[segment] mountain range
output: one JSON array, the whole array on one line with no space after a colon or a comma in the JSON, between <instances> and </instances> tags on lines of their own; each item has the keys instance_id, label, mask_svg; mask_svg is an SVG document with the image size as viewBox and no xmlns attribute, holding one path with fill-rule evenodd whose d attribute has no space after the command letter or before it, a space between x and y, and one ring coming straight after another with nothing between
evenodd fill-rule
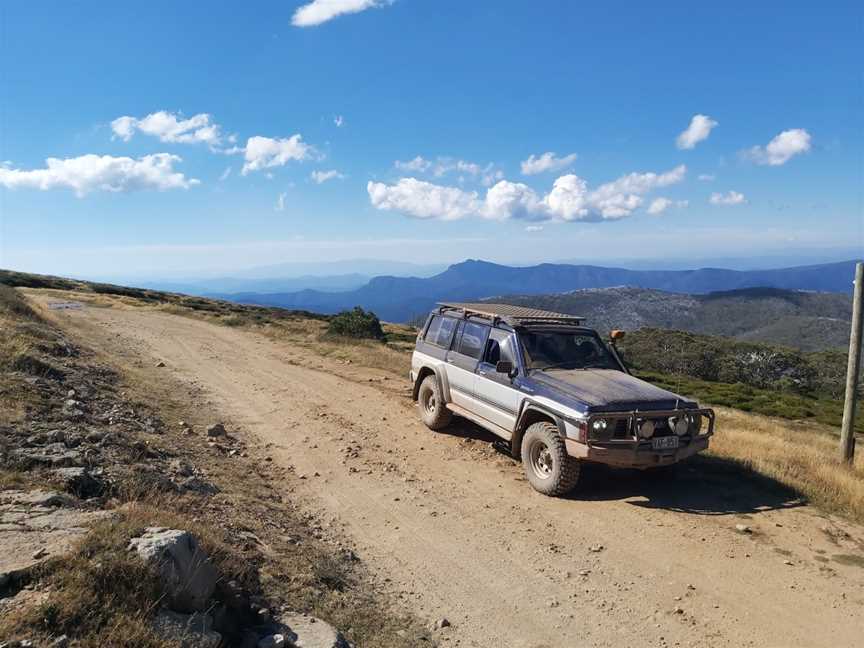
<instances>
[{"instance_id":1,"label":"mountain range","mask_svg":"<svg viewBox=\"0 0 864 648\"><path fill-rule=\"evenodd\" d=\"M546 264L524 267L507 266L478 260L468 260L449 267L441 273L426 278L383 276L374 277L364 285L352 290L332 292L310 289L292 292L257 292L219 293L212 296L242 303L302 309L331 314L357 305L372 310L382 319L402 323L422 316L439 301L475 300L500 295L534 295L569 292L580 289L625 286L677 293L696 294L760 287L839 293L851 293L855 261L765 270L742 271L716 268L689 270L635 270L588 265Z\"/></svg>"},{"instance_id":2,"label":"mountain range","mask_svg":"<svg viewBox=\"0 0 864 648\"><path fill-rule=\"evenodd\" d=\"M776 288L748 288L691 295L640 288L624 287L579 290L566 293L543 295L514 295L494 297L494 301L578 315L586 318L586 322L603 333L613 329L634 330L646 327L672 329L783 345L806 351L815 351L848 346L852 305L849 294L799 291Z\"/></svg>"}]
</instances>

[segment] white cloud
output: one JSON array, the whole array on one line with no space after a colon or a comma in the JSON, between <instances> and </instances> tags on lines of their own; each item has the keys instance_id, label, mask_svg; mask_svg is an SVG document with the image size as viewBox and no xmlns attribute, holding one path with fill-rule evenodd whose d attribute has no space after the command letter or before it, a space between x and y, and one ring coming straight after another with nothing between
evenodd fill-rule
<instances>
[{"instance_id":1,"label":"white cloud","mask_svg":"<svg viewBox=\"0 0 864 648\"><path fill-rule=\"evenodd\" d=\"M549 214L561 220L567 221L582 220L590 216L590 211L588 201L588 190L586 181L573 174L567 174L556 179L553 184L553 188L544 198L544 204Z\"/></svg>"},{"instance_id":2,"label":"white cloud","mask_svg":"<svg viewBox=\"0 0 864 648\"><path fill-rule=\"evenodd\" d=\"M741 193L731 190L725 194L715 192L711 194L709 201L711 204L718 205L739 205L747 202L745 196Z\"/></svg>"},{"instance_id":3,"label":"white cloud","mask_svg":"<svg viewBox=\"0 0 864 648\"><path fill-rule=\"evenodd\" d=\"M345 175L336 170L314 170L310 175L311 179L318 184L321 184L332 179L343 179Z\"/></svg>"},{"instance_id":4,"label":"white cloud","mask_svg":"<svg viewBox=\"0 0 864 648\"><path fill-rule=\"evenodd\" d=\"M41 190L60 188L71 188L79 198L94 191L123 192L152 189L161 190L187 188L199 184L199 180L188 178L182 173L173 170L174 163L182 161L180 157L166 153L159 153L134 159L129 157L102 156L91 154L66 159L50 158L46 159L46 168L29 170L14 169L7 166L0 167L0 185L10 188L33 188Z\"/></svg>"},{"instance_id":5,"label":"white cloud","mask_svg":"<svg viewBox=\"0 0 864 648\"><path fill-rule=\"evenodd\" d=\"M558 158L554 152L547 152L538 156L530 155L529 158L521 162L521 170L524 175L533 175L551 171L556 171L564 168L572 164L577 158L577 153L572 153Z\"/></svg>"},{"instance_id":6,"label":"white cloud","mask_svg":"<svg viewBox=\"0 0 864 648\"><path fill-rule=\"evenodd\" d=\"M334 118L334 123L337 128L339 128L343 126L344 122L344 117L341 115L336 115Z\"/></svg>"},{"instance_id":7,"label":"white cloud","mask_svg":"<svg viewBox=\"0 0 864 648\"><path fill-rule=\"evenodd\" d=\"M811 136L805 129L791 129L782 132L771 140L765 147L755 146L743 153L745 156L762 165L777 166L782 165L796 155L808 152L811 147Z\"/></svg>"},{"instance_id":8,"label":"white cloud","mask_svg":"<svg viewBox=\"0 0 864 648\"><path fill-rule=\"evenodd\" d=\"M429 173L435 177L441 177L449 173L454 172L479 179L483 186L488 187L505 178L501 169L496 169L494 164L490 163L484 166L477 163L451 157L439 156L434 161L419 156L407 161L394 161L394 168L407 173ZM461 183L464 178L460 178Z\"/></svg>"},{"instance_id":9,"label":"white cloud","mask_svg":"<svg viewBox=\"0 0 864 648\"><path fill-rule=\"evenodd\" d=\"M307 27L320 25L341 15L361 12L367 9L391 4L393 0L314 0L296 9L292 19L292 25L299 27Z\"/></svg>"},{"instance_id":10,"label":"white cloud","mask_svg":"<svg viewBox=\"0 0 864 648\"><path fill-rule=\"evenodd\" d=\"M426 219L457 220L472 214L477 214L481 205L475 192L467 192L454 187L446 187L411 178L402 178L396 184L390 185L371 181L366 185L371 203L377 209L397 211L417 218Z\"/></svg>"},{"instance_id":11,"label":"white cloud","mask_svg":"<svg viewBox=\"0 0 864 648\"><path fill-rule=\"evenodd\" d=\"M221 127L217 124L213 123L211 115L204 113L195 115L187 119L183 119L181 115L162 111L158 111L140 119L129 116L123 116L111 121L111 127L115 137L128 142L137 131L147 135L157 137L160 141L168 143L204 143L212 147L218 146L222 140Z\"/></svg>"},{"instance_id":12,"label":"white cloud","mask_svg":"<svg viewBox=\"0 0 864 648\"><path fill-rule=\"evenodd\" d=\"M651 202L646 210L648 214L654 215L658 215L664 212L671 207L684 208L689 205L689 201L685 200L674 201L665 197L658 197Z\"/></svg>"},{"instance_id":13,"label":"white cloud","mask_svg":"<svg viewBox=\"0 0 864 648\"><path fill-rule=\"evenodd\" d=\"M220 181L224 181L230 176L232 172L232 168L230 167L226 167L224 171L222 173L219 178Z\"/></svg>"},{"instance_id":14,"label":"white cloud","mask_svg":"<svg viewBox=\"0 0 864 648\"><path fill-rule=\"evenodd\" d=\"M545 228L541 225L529 225L524 228L524 231L529 233L542 231Z\"/></svg>"},{"instance_id":15,"label":"white cloud","mask_svg":"<svg viewBox=\"0 0 864 648\"><path fill-rule=\"evenodd\" d=\"M698 181L710 182L714 181L716 179L716 175L712 174L702 174L698 175Z\"/></svg>"},{"instance_id":16,"label":"white cloud","mask_svg":"<svg viewBox=\"0 0 864 648\"><path fill-rule=\"evenodd\" d=\"M680 165L666 172L658 174L652 172L642 173L632 173L600 186L589 195L589 201L594 211L603 219L620 219L628 216L642 204L641 194L647 193L657 188L668 186L682 181L686 173L686 165Z\"/></svg>"},{"instance_id":17,"label":"white cloud","mask_svg":"<svg viewBox=\"0 0 864 648\"><path fill-rule=\"evenodd\" d=\"M481 200L476 192L468 192L458 188L438 185L406 177L391 185L370 182L367 187L372 204L375 208L397 211L419 218L438 218L444 220L455 220L471 216L500 220L515 219L542 221L591 221L614 220L629 216L642 205L642 195L655 189L679 182L684 178L687 168L682 165L664 173L632 173L590 191L585 180L573 174L567 174L556 179L550 192L541 197L528 185L501 180L487 190L485 198Z\"/></svg>"},{"instance_id":18,"label":"white cloud","mask_svg":"<svg viewBox=\"0 0 864 648\"><path fill-rule=\"evenodd\" d=\"M545 216L542 200L533 189L524 184L502 180L487 190L485 202L479 214L486 218L501 220L513 218L532 220L542 220Z\"/></svg>"},{"instance_id":19,"label":"white cloud","mask_svg":"<svg viewBox=\"0 0 864 648\"><path fill-rule=\"evenodd\" d=\"M284 211L285 207L285 201L288 194L284 192L278 194L277 200L274 209L277 211Z\"/></svg>"},{"instance_id":20,"label":"white cloud","mask_svg":"<svg viewBox=\"0 0 864 648\"><path fill-rule=\"evenodd\" d=\"M712 130L719 123L708 116L700 114L696 114L692 118L688 127L676 137L676 147L683 150L692 149L700 142L708 138Z\"/></svg>"},{"instance_id":21,"label":"white cloud","mask_svg":"<svg viewBox=\"0 0 864 648\"><path fill-rule=\"evenodd\" d=\"M258 136L250 137L244 150L245 162L240 173L245 175L252 171L281 166L292 160L300 161L308 159L317 153L313 147L303 142L300 134L296 134L288 138L281 139Z\"/></svg>"},{"instance_id":22,"label":"white cloud","mask_svg":"<svg viewBox=\"0 0 864 648\"><path fill-rule=\"evenodd\" d=\"M394 166L396 169L408 172L424 172L430 168L433 163L418 155L414 159L407 161L400 161L398 160L394 162Z\"/></svg>"}]
</instances>

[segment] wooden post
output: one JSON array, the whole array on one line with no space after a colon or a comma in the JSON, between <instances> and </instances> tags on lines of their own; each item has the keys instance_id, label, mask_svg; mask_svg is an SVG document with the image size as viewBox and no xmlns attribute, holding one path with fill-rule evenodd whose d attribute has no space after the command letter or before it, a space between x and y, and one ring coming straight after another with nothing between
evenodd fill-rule
<instances>
[{"instance_id":1,"label":"wooden post","mask_svg":"<svg viewBox=\"0 0 864 648\"><path fill-rule=\"evenodd\" d=\"M864 322L864 313L862 313L862 294L864 294L864 263L857 262L853 295L853 306L847 370L846 390L841 432L841 460L847 463L852 463L854 459L855 442L854 435L855 409L857 396L857 386L861 360L862 326Z\"/></svg>"}]
</instances>

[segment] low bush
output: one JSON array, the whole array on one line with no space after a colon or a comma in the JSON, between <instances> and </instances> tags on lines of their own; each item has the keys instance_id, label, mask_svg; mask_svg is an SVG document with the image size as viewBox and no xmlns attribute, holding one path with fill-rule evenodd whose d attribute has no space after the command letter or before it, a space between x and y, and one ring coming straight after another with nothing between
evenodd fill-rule
<instances>
[{"instance_id":1,"label":"low bush","mask_svg":"<svg viewBox=\"0 0 864 648\"><path fill-rule=\"evenodd\" d=\"M327 334L336 336L362 339L385 340L385 335L378 317L372 311L366 311L359 306L349 311L344 311L332 317L327 328Z\"/></svg>"}]
</instances>

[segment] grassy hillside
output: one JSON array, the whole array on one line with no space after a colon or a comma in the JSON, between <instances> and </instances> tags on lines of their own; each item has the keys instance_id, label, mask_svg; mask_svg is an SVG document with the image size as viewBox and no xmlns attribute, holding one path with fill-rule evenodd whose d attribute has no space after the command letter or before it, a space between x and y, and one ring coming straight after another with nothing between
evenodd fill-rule
<instances>
[{"instance_id":1,"label":"grassy hillside","mask_svg":"<svg viewBox=\"0 0 864 648\"><path fill-rule=\"evenodd\" d=\"M604 332L616 328L630 331L645 327L667 328L787 346L806 351L841 348L848 344L851 316L851 297L845 294L810 292L769 288L753 288L694 295L631 287L617 287L574 291L560 294L534 295L509 295L488 300L528 306L583 316L592 327Z\"/></svg>"}]
</instances>

